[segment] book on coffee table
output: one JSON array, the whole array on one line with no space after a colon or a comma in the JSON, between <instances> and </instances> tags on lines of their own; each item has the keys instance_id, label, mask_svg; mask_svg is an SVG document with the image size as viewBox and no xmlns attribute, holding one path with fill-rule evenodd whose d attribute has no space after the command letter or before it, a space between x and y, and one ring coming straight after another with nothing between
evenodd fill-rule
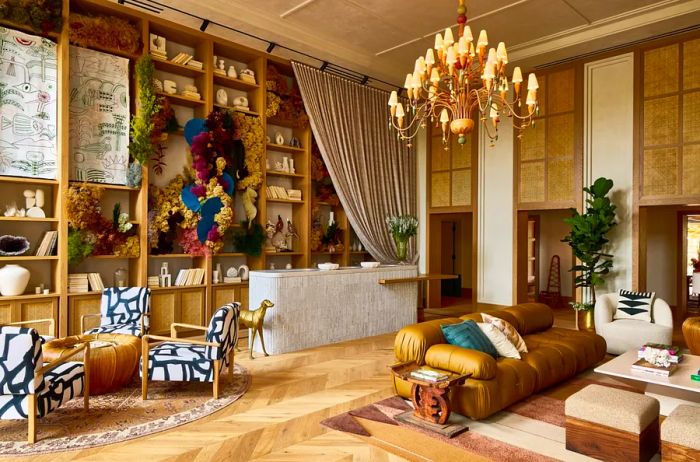
<instances>
[{"instance_id":1,"label":"book on coffee table","mask_svg":"<svg viewBox=\"0 0 700 462\"><path fill-rule=\"evenodd\" d=\"M672 364L667 367L658 366L653 364L649 362L644 359L640 359L631 366L632 371L638 371L657 375L661 376L666 377L670 376L677 367L677 364Z\"/></svg>"}]
</instances>

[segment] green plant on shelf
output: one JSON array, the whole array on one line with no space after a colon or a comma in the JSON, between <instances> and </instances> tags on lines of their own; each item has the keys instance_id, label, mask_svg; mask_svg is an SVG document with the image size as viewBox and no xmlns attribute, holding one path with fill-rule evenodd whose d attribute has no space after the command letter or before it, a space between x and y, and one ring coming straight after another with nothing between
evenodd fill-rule
<instances>
[{"instance_id":1,"label":"green plant on shelf","mask_svg":"<svg viewBox=\"0 0 700 462\"><path fill-rule=\"evenodd\" d=\"M261 255L264 241L266 237L263 226L254 221L250 227L247 220L241 222L241 228L239 228L233 232L232 240L236 251L251 256L256 257Z\"/></svg>"},{"instance_id":2,"label":"green plant on shelf","mask_svg":"<svg viewBox=\"0 0 700 462\"><path fill-rule=\"evenodd\" d=\"M67 244L68 242L68 262L71 266L76 265L92 254L94 248L94 244L89 237L90 235L83 231L73 228L69 228Z\"/></svg>"},{"instance_id":3,"label":"green plant on shelf","mask_svg":"<svg viewBox=\"0 0 700 462\"><path fill-rule=\"evenodd\" d=\"M131 141L129 145L129 152L132 158L139 162L142 165L147 165L148 160L153 156L156 151L156 146L152 141L152 135L154 128L154 124L153 119L160 109L154 85L155 70L151 56L145 55L137 60L135 68L136 77L138 88L138 101L139 109L131 122Z\"/></svg>"}]
</instances>

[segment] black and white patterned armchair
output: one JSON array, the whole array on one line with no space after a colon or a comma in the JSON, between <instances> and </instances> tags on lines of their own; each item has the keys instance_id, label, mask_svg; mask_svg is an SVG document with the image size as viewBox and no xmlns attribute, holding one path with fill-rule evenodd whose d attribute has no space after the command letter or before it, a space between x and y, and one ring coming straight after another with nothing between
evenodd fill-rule
<instances>
[{"instance_id":1,"label":"black and white patterned armchair","mask_svg":"<svg viewBox=\"0 0 700 462\"><path fill-rule=\"evenodd\" d=\"M142 399L147 400L148 380L163 381L186 381L213 382L213 397L218 400L219 390L219 375L227 366L231 378L233 377L234 351L238 335L238 322L240 311L240 303L234 302L219 308L213 315L208 327L177 323L171 324L171 337L145 335L142 339L142 355L140 367L140 373L142 380ZM198 330L205 332L205 341L177 337L178 329ZM155 340L159 343L150 343Z\"/></svg>"},{"instance_id":2,"label":"black and white patterned armchair","mask_svg":"<svg viewBox=\"0 0 700 462\"><path fill-rule=\"evenodd\" d=\"M28 443L33 444L36 439L36 419L45 416L84 391L84 401L85 411L89 409L88 375L89 351L89 344L83 344L58 360L47 364L43 364L42 347L42 340L35 329L10 326L0 326L0 419L7 420L28 419ZM69 358L84 350L85 363L75 362L67 362Z\"/></svg>"},{"instance_id":3,"label":"black and white patterned armchair","mask_svg":"<svg viewBox=\"0 0 700 462\"><path fill-rule=\"evenodd\" d=\"M100 314L89 314L81 316L81 330L86 334L97 334L104 333L132 335L140 337L148 333L150 312L150 289L138 287L120 288L104 288L101 299ZM85 319L100 316L100 326L89 330L85 330Z\"/></svg>"}]
</instances>

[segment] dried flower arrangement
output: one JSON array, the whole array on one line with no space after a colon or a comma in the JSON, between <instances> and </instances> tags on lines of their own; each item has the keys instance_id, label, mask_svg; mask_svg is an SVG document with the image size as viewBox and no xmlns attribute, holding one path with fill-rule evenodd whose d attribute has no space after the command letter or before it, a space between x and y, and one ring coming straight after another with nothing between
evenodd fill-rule
<instances>
[{"instance_id":1,"label":"dried flower arrangement","mask_svg":"<svg viewBox=\"0 0 700 462\"><path fill-rule=\"evenodd\" d=\"M46 35L50 32L59 32L62 25L62 0L0 0L0 17L16 24L28 26L38 33Z\"/></svg>"},{"instance_id":2,"label":"dried flower arrangement","mask_svg":"<svg viewBox=\"0 0 700 462\"><path fill-rule=\"evenodd\" d=\"M83 47L94 47L106 50L131 54L137 54L141 51L142 45L140 29L130 21L114 16L90 16L72 12L69 16L70 42Z\"/></svg>"},{"instance_id":3,"label":"dried flower arrangement","mask_svg":"<svg viewBox=\"0 0 700 462\"><path fill-rule=\"evenodd\" d=\"M262 124L259 117L250 116L236 112L234 115L244 148L244 168L237 176L236 188L239 190L244 190L249 187L258 191L262 183L262 160L265 150L265 137Z\"/></svg>"},{"instance_id":4,"label":"dried flower arrangement","mask_svg":"<svg viewBox=\"0 0 700 462\"><path fill-rule=\"evenodd\" d=\"M311 178L314 183L313 186L315 190L314 198L320 202L325 202L332 206L338 206L340 202L331 179L330 174L321 155L319 148L315 140L312 137L311 162Z\"/></svg>"},{"instance_id":5,"label":"dried flower arrangement","mask_svg":"<svg viewBox=\"0 0 700 462\"><path fill-rule=\"evenodd\" d=\"M309 119L304 107L303 101L298 87L295 82L290 87L285 76L281 74L275 66L270 64L267 69L267 78L266 85L268 105L266 109L266 113L268 117L275 117L282 120L294 122L297 127L303 128L309 125Z\"/></svg>"}]
</instances>

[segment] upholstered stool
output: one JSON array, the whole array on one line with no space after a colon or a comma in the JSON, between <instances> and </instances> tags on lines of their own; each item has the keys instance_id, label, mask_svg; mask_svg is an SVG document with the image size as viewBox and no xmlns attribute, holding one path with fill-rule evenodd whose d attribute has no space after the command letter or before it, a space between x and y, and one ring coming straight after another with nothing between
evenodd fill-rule
<instances>
[{"instance_id":1,"label":"upholstered stool","mask_svg":"<svg viewBox=\"0 0 700 462\"><path fill-rule=\"evenodd\" d=\"M569 397L565 403L566 427L566 449L607 461L640 461L647 462L659 451L659 402L655 399L641 394L598 385L590 385Z\"/></svg>"},{"instance_id":2,"label":"upholstered stool","mask_svg":"<svg viewBox=\"0 0 700 462\"><path fill-rule=\"evenodd\" d=\"M689 405L680 405L664 420L661 426L661 449L662 461L700 461L700 407Z\"/></svg>"}]
</instances>

